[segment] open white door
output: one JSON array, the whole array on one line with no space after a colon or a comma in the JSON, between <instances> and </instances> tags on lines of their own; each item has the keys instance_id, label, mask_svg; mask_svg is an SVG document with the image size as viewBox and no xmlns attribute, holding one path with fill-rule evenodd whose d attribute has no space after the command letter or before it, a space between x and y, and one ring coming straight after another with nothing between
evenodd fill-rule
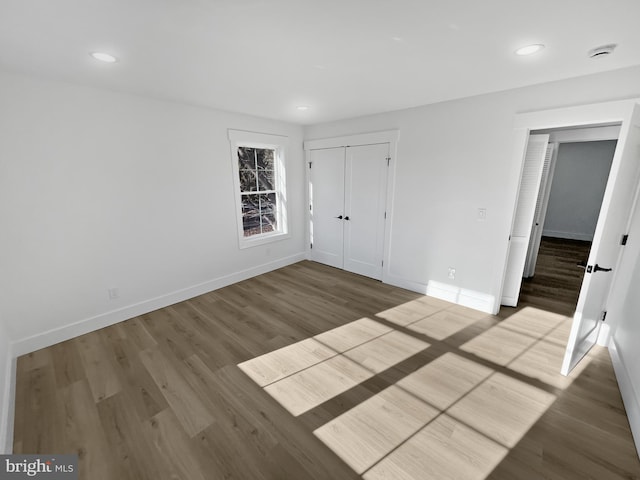
<instances>
[{"instance_id":1,"label":"open white door","mask_svg":"<svg viewBox=\"0 0 640 480\"><path fill-rule=\"evenodd\" d=\"M579 297L561 372L567 375L596 342L603 314L606 310L606 303L622 250L621 241L627 227L640 174L640 111L636 104L629 121L623 122L603 200L585 275Z\"/></svg>"},{"instance_id":2,"label":"open white door","mask_svg":"<svg viewBox=\"0 0 640 480\"><path fill-rule=\"evenodd\" d=\"M511 233L501 303L507 306L516 306L518 301L535 212L535 208L541 181L543 166L549 140L549 135L530 135L528 140L517 200L516 208Z\"/></svg>"},{"instance_id":3,"label":"open white door","mask_svg":"<svg viewBox=\"0 0 640 480\"><path fill-rule=\"evenodd\" d=\"M380 280L382 279L382 265L384 242L384 231L388 164L389 144L375 144L350 147L346 148L345 203L345 228L344 269L356 273Z\"/></svg>"},{"instance_id":4,"label":"open white door","mask_svg":"<svg viewBox=\"0 0 640 480\"><path fill-rule=\"evenodd\" d=\"M534 276L546 214L551 188L555 155L554 154L554 144L548 144L546 154L544 160L542 174L538 196L535 209L534 220L531 233L524 272L524 277L528 278Z\"/></svg>"},{"instance_id":5,"label":"open white door","mask_svg":"<svg viewBox=\"0 0 640 480\"><path fill-rule=\"evenodd\" d=\"M310 176L311 224L311 259L320 263L339 268L343 268L344 222L344 174L345 148L334 148L314 150L310 152L311 167Z\"/></svg>"}]
</instances>

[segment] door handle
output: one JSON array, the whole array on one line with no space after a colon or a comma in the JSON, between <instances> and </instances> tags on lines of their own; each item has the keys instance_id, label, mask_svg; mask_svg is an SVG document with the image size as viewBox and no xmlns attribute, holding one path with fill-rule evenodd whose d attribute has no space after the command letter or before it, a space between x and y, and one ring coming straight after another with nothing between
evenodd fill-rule
<instances>
[{"instance_id":1,"label":"door handle","mask_svg":"<svg viewBox=\"0 0 640 480\"><path fill-rule=\"evenodd\" d=\"M612 268L606 268L600 267L596 262L595 266L590 266L592 265L587 266L587 270L586 268L587 273L594 273L600 271L604 272L608 272L612 271Z\"/></svg>"},{"instance_id":2,"label":"door handle","mask_svg":"<svg viewBox=\"0 0 640 480\"><path fill-rule=\"evenodd\" d=\"M333 218L339 219L343 219L343 216L341 215Z\"/></svg>"},{"instance_id":3,"label":"door handle","mask_svg":"<svg viewBox=\"0 0 640 480\"><path fill-rule=\"evenodd\" d=\"M594 273L599 271L608 272L612 271L612 268L605 268L601 267L596 263L594 267Z\"/></svg>"}]
</instances>

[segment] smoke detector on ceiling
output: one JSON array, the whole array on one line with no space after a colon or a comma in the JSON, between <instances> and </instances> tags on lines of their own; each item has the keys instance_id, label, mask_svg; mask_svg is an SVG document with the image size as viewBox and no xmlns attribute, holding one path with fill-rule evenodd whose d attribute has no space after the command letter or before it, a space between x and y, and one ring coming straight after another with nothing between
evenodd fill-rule
<instances>
[{"instance_id":1,"label":"smoke detector on ceiling","mask_svg":"<svg viewBox=\"0 0 640 480\"><path fill-rule=\"evenodd\" d=\"M618 44L609 44L607 45L600 46L593 49L588 52L588 58L594 58L609 55L614 51Z\"/></svg>"}]
</instances>

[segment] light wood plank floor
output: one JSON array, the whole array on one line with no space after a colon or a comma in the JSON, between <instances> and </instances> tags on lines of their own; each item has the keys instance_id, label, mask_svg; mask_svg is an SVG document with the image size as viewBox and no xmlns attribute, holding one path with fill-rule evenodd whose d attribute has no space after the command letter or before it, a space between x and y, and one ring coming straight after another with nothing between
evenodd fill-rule
<instances>
[{"instance_id":1,"label":"light wood plank floor","mask_svg":"<svg viewBox=\"0 0 640 480\"><path fill-rule=\"evenodd\" d=\"M570 378L557 374L571 320L528 304L490 316L311 262L302 262L24 356L18 360L14 453L79 453L81 479L279 479L506 479L640 479L640 466L607 350L598 348Z\"/></svg>"}]
</instances>

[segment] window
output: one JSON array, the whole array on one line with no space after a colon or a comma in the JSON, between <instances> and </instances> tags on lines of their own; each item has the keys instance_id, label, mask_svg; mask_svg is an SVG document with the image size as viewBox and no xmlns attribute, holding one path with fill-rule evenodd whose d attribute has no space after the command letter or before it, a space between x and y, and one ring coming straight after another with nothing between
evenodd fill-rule
<instances>
[{"instance_id":1,"label":"window","mask_svg":"<svg viewBox=\"0 0 640 480\"><path fill-rule=\"evenodd\" d=\"M229 130L236 197L239 243L241 248L257 245L281 239L287 235L285 177L284 160L287 137L234 130Z\"/></svg>"}]
</instances>

